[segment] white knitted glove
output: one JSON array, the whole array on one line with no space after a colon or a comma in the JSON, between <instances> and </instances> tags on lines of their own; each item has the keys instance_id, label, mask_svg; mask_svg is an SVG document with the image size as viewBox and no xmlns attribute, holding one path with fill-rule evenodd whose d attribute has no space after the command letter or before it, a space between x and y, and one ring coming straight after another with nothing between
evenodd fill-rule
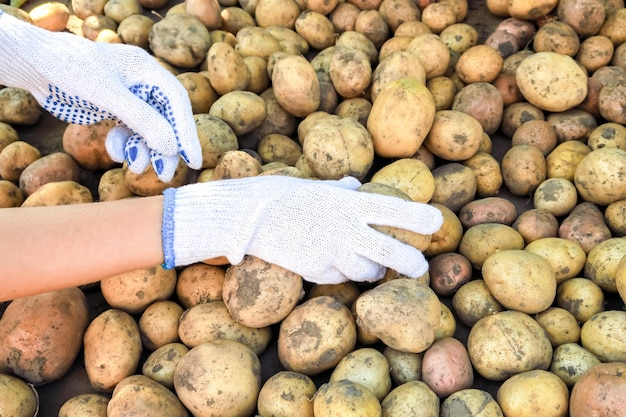
<instances>
[{"instance_id":1,"label":"white knitted glove","mask_svg":"<svg viewBox=\"0 0 626 417\"><path fill-rule=\"evenodd\" d=\"M116 119L120 123L110 131L106 143L107 150L115 162L127 161L132 172L142 173L151 162L160 180L167 182L172 178L180 155L191 168L200 169L202 161L202 155L188 95L181 83L142 48L130 45L95 42L67 32L52 32L41 29L0 11L0 84L28 90L42 107L61 120L75 124L90 124L106 119Z\"/></svg>"},{"instance_id":2,"label":"white knitted glove","mask_svg":"<svg viewBox=\"0 0 626 417\"><path fill-rule=\"evenodd\" d=\"M428 204L407 201L394 197L355 191L361 185L357 179L350 177L337 181L308 180L283 176L258 176L241 179L233 179L187 185L176 189L170 188L164 192L163 238L164 266L170 268L224 255L231 264L238 264L246 253L283 267L302 276L305 280L316 283L339 283L347 280L360 281L374 281L383 277L386 266L411 277L421 276L428 268L428 262L418 250L372 228L367 225L383 225L397 227L424 234L433 234L442 225L442 213Z\"/></svg>"}]
</instances>

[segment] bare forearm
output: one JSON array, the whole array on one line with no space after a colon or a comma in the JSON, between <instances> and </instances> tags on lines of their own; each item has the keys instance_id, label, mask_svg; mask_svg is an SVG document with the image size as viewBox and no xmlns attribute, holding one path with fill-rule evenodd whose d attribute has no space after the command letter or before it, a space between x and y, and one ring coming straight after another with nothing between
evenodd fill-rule
<instances>
[{"instance_id":1,"label":"bare forearm","mask_svg":"<svg viewBox=\"0 0 626 417\"><path fill-rule=\"evenodd\" d=\"M2 270L0 277L0 301L6 300L67 287L86 284L114 275L163 263L161 231L163 196L155 196L79 205L6 209L0 209L0 263Z\"/></svg>"}]
</instances>

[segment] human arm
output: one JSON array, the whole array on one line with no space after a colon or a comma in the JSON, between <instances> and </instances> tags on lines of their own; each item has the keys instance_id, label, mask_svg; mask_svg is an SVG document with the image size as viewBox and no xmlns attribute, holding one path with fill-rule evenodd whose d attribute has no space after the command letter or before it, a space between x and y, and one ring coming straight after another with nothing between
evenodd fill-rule
<instances>
[{"instance_id":1,"label":"human arm","mask_svg":"<svg viewBox=\"0 0 626 417\"><path fill-rule=\"evenodd\" d=\"M60 206L7 208L0 209L0 263L3 267L0 277L0 302L15 298L98 281L102 278L157 265L164 261L161 242L162 196L125 199L117 201Z\"/></svg>"},{"instance_id":2,"label":"human arm","mask_svg":"<svg viewBox=\"0 0 626 417\"><path fill-rule=\"evenodd\" d=\"M61 120L76 124L90 124L105 119L115 119L119 124L109 132L106 143L107 150L115 162L127 162L132 172L141 173L151 163L160 179L166 182L171 180L180 156L193 169L201 169L202 155L188 95L182 84L143 49L132 45L95 42L67 32L50 32L20 20L0 10L0 85L20 88L30 92L42 107Z\"/></svg>"},{"instance_id":3,"label":"human arm","mask_svg":"<svg viewBox=\"0 0 626 417\"><path fill-rule=\"evenodd\" d=\"M393 226L424 234L433 234L442 224L441 212L430 205L402 200L398 198L357 191L361 184L354 178L345 178L340 181L311 180L274 175L193 184L165 191L164 196L134 198L120 201L49 207L0 209L0 257L5 273L1 278L0 299L93 282L109 276L164 263L171 268L223 256L232 264L240 263L244 255L252 255L290 270L315 283L336 283L348 280L374 281L382 277L387 267L409 276L418 277L427 271L428 263L418 250L373 229L370 225Z\"/></svg>"}]
</instances>

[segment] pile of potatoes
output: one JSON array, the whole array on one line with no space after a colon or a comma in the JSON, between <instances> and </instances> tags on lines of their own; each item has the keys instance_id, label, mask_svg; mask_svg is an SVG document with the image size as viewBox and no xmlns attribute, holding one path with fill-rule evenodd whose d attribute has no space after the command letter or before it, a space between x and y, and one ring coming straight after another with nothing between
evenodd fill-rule
<instances>
[{"instance_id":1,"label":"pile of potatoes","mask_svg":"<svg viewBox=\"0 0 626 417\"><path fill-rule=\"evenodd\" d=\"M443 212L443 227L431 236L373 226L421 250L430 261L430 272L414 280L389 269L382 280L368 284L311 285L294 273L250 256L236 266L219 257L172 271L155 267L103 279L98 284L15 300L4 306L0 329L0 415L101 416L401 416L488 417L626 415L626 311L626 112L626 9L622 0L441 0L190 0L174 3L163 0L74 0L31 5L29 12L0 4L3 10L51 31L66 30L95 41L133 44L150 52L188 91L203 152L203 167L196 173L181 163L171 183L160 183L151 169L138 175L109 159L103 141L113 122L64 127L61 149L41 149L20 138L20 129L37 125L42 111L28 92L8 87L0 89L0 207L13 207L87 203L153 195L180 184L261 175L285 175L326 180L354 176L364 183L360 190L431 204ZM37 388L60 381L75 362L83 363L91 388L66 400L59 410L38 410ZM85 294L102 295L106 305L91 315ZM97 188L82 183L86 171L98 176Z\"/></svg>"}]
</instances>

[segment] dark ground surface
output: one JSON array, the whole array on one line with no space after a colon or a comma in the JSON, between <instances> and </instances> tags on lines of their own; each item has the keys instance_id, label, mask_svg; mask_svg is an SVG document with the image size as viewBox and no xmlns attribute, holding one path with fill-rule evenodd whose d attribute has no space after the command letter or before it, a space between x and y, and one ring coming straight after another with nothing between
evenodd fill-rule
<instances>
[{"instance_id":1,"label":"dark ground surface","mask_svg":"<svg viewBox=\"0 0 626 417\"><path fill-rule=\"evenodd\" d=\"M93 393L97 392L90 386L83 363L81 352L68 373L60 380L37 388L41 401L39 417L56 417L60 407L65 401L73 396L84 393ZM22 140L26 141L38 147L43 154L62 150L62 135L66 125L44 112L41 118L34 126L15 126ZM470 12L466 22L472 24L479 32L481 39L485 39L499 21L486 11L482 1L470 1ZM261 357L264 380L281 369L274 342ZM86 292L92 318L109 307L96 287ZM84 171L80 181L91 190L97 200L97 184L101 173ZM494 134L493 138L495 155L499 160L510 145L509 140ZM498 387L497 383L483 379L476 373L474 388L484 389L495 396ZM501 196L510 198L514 202L520 213L532 207L532 203L529 199L512 196L504 189ZM460 341L465 342L468 334L468 328L459 323L456 336ZM22 7L27 10L44 1L36 0L26 4ZM321 375L315 379L318 384L324 381L328 375ZM444 302L450 305L450 300L443 299ZM608 300L616 304L619 300Z\"/></svg>"}]
</instances>

